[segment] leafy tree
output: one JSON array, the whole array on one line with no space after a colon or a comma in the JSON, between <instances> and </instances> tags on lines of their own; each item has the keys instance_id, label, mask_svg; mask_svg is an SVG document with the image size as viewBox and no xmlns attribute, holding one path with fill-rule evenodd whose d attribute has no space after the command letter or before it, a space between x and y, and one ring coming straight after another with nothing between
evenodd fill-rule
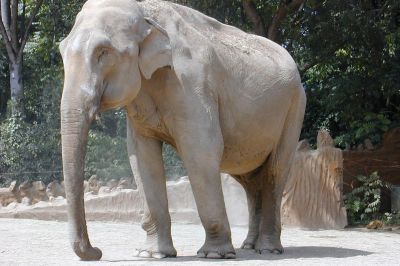
<instances>
[{"instance_id":1,"label":"leafy tree","mask_svg":"<svg viewBox=\"0 0 400 266\"><path fill-rule=\"evenodd\" d=\"M32 3L29 1L23 0L20 4L20 0L0 0L0 34L4 43L8 56L9 62L10 82L10 86L12 105L12 114L23 113L23 104L22 100L23 96L23 76L22 72L23 60L23 54L29 35L32 24L44 0L38 0Z\"/></svg>"},{"instance_id":2,"label":"leafy tree","mask_svg":"<svg viewBox=\"0 0 400 266\"><path fill-rule=\"evenodd\" d=\"M314 5L307 6L309 15L302 21L301 29L304 33L298 37L291 40L291 50L299 62L310 66L302 73L308 98L308 103L304 125L303 136L312 139L316 130L322 127L330 129L340 147L352 146L362 142L365 138L369 138L376 144L380 142L379 135L391 128L399 125L400 119L400 89L399 85L400 61L400 2L392 0L386 1L323 1Z\"/></svg>"},{"instance_id":3,"label":"leafy tree","mask_svg":"<svg viewBox=\"0 0 400 266\"><path fill-rule=\"evenodd\" d=\"M361 185L354 189L349 193L345 195L344 200L348 216L349 224L365 224L374 219L380 218L379 209L380 211L382 189L390 189L390 185L382 180L379 176L377 172L375 172L368 176L357 176L356 178Z\"/></svg>"},{"instance_id":4,"label":"leafy tree","mask_svg":"<svg viewBox=\"0 0 400 266\"><path fill-rule=\"evenodd\" d=\"M364 0L360 1L322 0L236 0L228 1L206 0L172 0L175 2L190 6L223 22L269 38L284 46L293 56L300 69L308 101L302 137L314 141L317 129L328 128L340 147L354 146L369 137L373 143L378 144L382 133L400 124L400 25L400 2L396 0ZM61 171L59 123L59 104L62 90L63 72L61 58L58 52L58 44L71 30L76 15L84 4L85 0L48 0L42 2L29 31L29 37L23 50L24 118L6 119L6 105L11 96L10 86L9 57L4 37L0 46L0 172L42 172L55 166L54 171ZM89 146L87 176L100 169L100 176L111 177L114 172L124 176L129 170L128 160L123 161L124 152L114 152L124 148L126 124L124 113L119 110L102 115L93 127ZM20 49L22 33L35 9L37 1L25 0L19 2L17 21ZM164 148L166 167L170 169L183 169L172 148ZM22 174L10 178L41 178L40 174L29 176ZM11 0L1 0L4 6L11 8ZM56 178L61 178L61 174L54 173Z\"/></svg>"}]
</instances>

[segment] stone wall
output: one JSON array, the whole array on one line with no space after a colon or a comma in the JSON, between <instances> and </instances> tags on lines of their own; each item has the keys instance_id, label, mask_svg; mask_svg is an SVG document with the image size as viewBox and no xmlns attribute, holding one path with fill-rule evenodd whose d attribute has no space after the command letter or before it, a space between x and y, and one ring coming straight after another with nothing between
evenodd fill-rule
<instances>
[{"instance_id":1,"label":"stone wall","mask_svg":"<svg viewBox=\"0 0 400 266\"><path fill-rule=\"evenodd\" d=\"M334 148L332 139L325 130L318 133L318 150L312 150L306 141L300 142L297 149L285 190L282 205L283 223L287 226L294 226L304 228L342 228L347 224L346 215L342 202L342 154L341 150ZM125 180L111 182L105 187L96 177L92 177L85 185L85 194L86 216L88 220L139 222L141 218L143 202L137 189ZM18 203L14 202L5 207L0 207L0 217L17 218L28 218L50 220L66 220L66 200L61 196L63 192L62 184L54 184L47 186L47 193L53 191L47 202L42 201L29 207L29 202ZM167 182L167 187L169 206L171 217L174 222L191 223L200 223L196 206L188 178L184 177L179 180ZM230 176L225 174L221 176L224 196L229 220L231 225L247 225L248 219L246 196L243 188ZM59 194L54 192L59 190Z\"/></svg>"},{"instance_id":2,"label":"stone wall","mask_svg":"<svg viewBox=\"0 0 400 266\"><path fill-rule=\"evenodd\" d=\"M107 221L139 222L141 218L143 202L137 189L117 189L110 191L100 190L98 196L90 192L85 194L86 217L88 220ZM195 202L188 178L183 176L180 180L167 182L167 188L169 205L172 221L182 223L200 223ZM27 204L13 202L6 207L0 207L0 218L20 218L50 220L66 220L66 200L62 197L58 197L46 202L40 202L31 206ZM247 207L246 199L244 190L234 179L227 175L221 176L228 217L231 225L246 225L248 220Z\"/></svg>"}]
</instances>

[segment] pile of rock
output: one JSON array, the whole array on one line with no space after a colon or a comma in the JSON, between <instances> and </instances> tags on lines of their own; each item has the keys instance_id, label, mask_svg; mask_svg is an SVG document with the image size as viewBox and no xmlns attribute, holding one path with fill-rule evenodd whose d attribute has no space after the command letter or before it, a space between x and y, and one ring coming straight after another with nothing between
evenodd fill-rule
<instances>
[{"instance_id":1,"label":"pile of rock","mask_svg":"<svg viewBox=\"0 0 400 266\"><path fill-rule=\"evenodd\" d=\"M44 201L48 200L46 192L46 188L45 184L41 181L37 181L33 182L26 181L22 183L18 186L16 181L13 181L8 188L0 188L0 206L6 206L13 202L19 202L24 203L29 205L34 204L40 201Z\"/></svg>"},{"instance_id":2,"label":"pile of rock","mask_svg":"<svg viewBox=\"0 0 400 266\"><path fill-rule=\"evenodd\" d=\"M88 193L95 195L100 195L109 193L123 189L135 189L137 188L133 178L121 178L120 180L112 179L105 183L98 178L97 175L94 175L88 179L89 180L84 182L84 190L85 194Z\"/></svg>"},{"instance_id":3,"label":"pile of rock","mask_svg":"<svg viewBox=\"0 0 400 266\"><path fill-rule=\"evenodd\" d=\"M0 206L7 206L11 203L22 203L26 205L32 205L42 201L51 201L59 197L65 198L65 193L64 182L55 181L50 182L47 186L41 181L25 181L18 186L17 181L13 181L8 188L0 188ZM90 180L84 181L84 190L86 194L94 194L92 195L104 194L123 189L136 189L136 185L133 181L133 178L122 178L119 180L113 179L107 182L106 184L100 180L96 175L94 175L88 179Z\"/></svg>"}]
</instances>

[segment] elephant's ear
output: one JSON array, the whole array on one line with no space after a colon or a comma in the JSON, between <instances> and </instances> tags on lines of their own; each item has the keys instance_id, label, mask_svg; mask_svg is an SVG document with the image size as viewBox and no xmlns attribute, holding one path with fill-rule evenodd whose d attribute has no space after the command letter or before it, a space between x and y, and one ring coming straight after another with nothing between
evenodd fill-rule
<instances>
[{"instance_id":1,"label":"elephant's ear","mask_svg":"<svg viewBox=\"0 0 400 266\"><path fill-rule=\"evenodd\" d=\"M146 21L150 24L151 30L149 34L145 38L140 45L139 60L139 66L141 71L143 75L146 79L150 79L154 72L158 69L167 66L172 66L172 55L170 43L170 40L166 31L159 25L154 21L152 19L146 18Z\"/></svg>"}]
</instances>

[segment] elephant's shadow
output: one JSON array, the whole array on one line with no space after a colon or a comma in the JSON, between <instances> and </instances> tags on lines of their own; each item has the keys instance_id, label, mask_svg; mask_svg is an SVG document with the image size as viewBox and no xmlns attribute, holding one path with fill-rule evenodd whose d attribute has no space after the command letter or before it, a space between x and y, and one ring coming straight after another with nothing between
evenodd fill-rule
<instances>
[{"instance_id":1,"label":"elephant's shadow","mask_svg":"<svg viewBox=\"0 0 400 266\"><path fill-rule=\"evenodd\" d=\"M236 249L236 259L232 261L234 261L269 260L301 259L308 258L346 258L358 256L367 256L373 254L372 252L365 251L354 249L342 248L334 247L312 246L299 246L297 247L289 247L285 248L285 252L281 255L271 254L263 254L265 255L258 254L253 250ZM192 261L196 261L211 262L220 263L222 260L214 260L198 258L195 256L179 256L179 253L177 258L171 258L163 259L162 262L165 263L171 262L171 263ZM140 261L150 261L154 262L154 259L140 259ZM121 262L117 261L109 260L109 262Z\"/></svg>"}]
</instances>

